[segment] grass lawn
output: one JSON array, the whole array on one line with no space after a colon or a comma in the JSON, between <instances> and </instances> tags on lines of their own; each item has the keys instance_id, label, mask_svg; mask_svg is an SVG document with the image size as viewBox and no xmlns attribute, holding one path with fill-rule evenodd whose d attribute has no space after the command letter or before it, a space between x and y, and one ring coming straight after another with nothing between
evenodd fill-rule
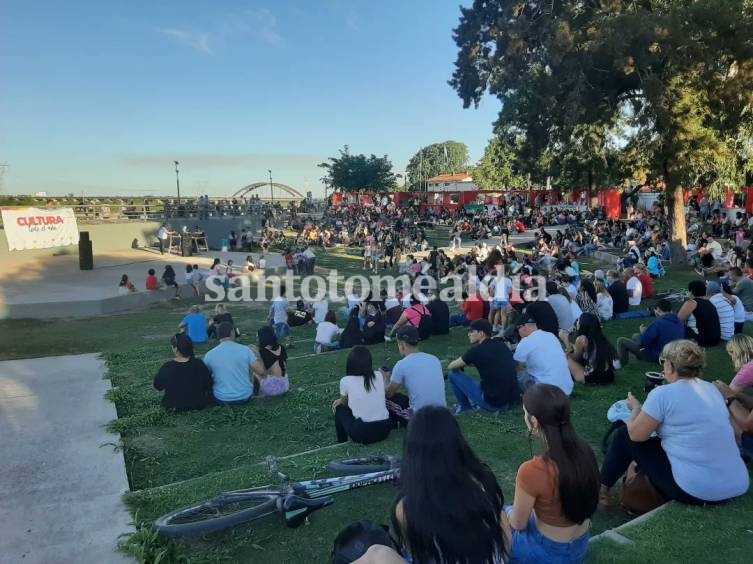
<instances>
[{"instance_id":1,"label":"grass lawn","mask_svg":"<svg viewBox=\"0 0 753 564\"><path fill-rule=\"evenodd\" d=\"M292 391L284 397L255 399L248 407L216 408L185 414L166 414L160 407L158 393L152 389L152 378L161 364L172 356L167 342L186 310L186 303L169 303L138 313L85 320L59 321L0 321L1 358L6 359L101 351L107 360L118 417L111 427L121 433L131 491L126 499L138 531L123 543L142 562L259 562L270 563L327 562L335 533L350 522L365 518L387 523L394 485L376 486L340 495L334 505L315 513L308 524L292 531L274 519L188 542L160 540L149 526L154 518L179 506L206 499L221 491L264 485L270 482L264 461L267 455L281 456L280 469L298 481L325 475L325 464L335 458L374 451L400 453L404 431L393 432L386 442L368 447L336 445L331 401L337 397L339 379L343 374L347 350L312 356L314 328L294 328L289 367ZM590 562L683 562L691 555L694 560L717 562L748 562L753 551L753 534L750 529L753 494L740 500L712 509L670 507L649 522L622 533L636 542L631 546L618 546L605 541L594 544ZM494 469L508 502L512 502L516 469L540 447L528 440L521 408L505 414L472 413L458 419L466 436L480 457ZM600 458L600 440L609 425L606 419L607 407L631 391L643 399L644 371L655 368L635 361L618 373L617 384L606 387L577 386L571 399L576 429L591 443ZM253 302L229 307L242 332L241 342L249 344L266 317L266 308ZM461 355L468 345L464 330L460 329L445 337L434 337L421 348L447 362ZM722 346L708 351L707 379L731 380L733 368ZM344 253L320 254L317 265L361 275L359 257ZM594 534L620 524L629 518L616 509L594 516ZM605 329L612 340L636 332L641 320L609 322ZM395 342L371 347L376 366L398 360ZM695 274L676 271L669 282L659 281L658 288L684 286ZM447 398L454 404L449 385ZM210 347L199 346L199 355Z\"/></svg>"}]
</instances>

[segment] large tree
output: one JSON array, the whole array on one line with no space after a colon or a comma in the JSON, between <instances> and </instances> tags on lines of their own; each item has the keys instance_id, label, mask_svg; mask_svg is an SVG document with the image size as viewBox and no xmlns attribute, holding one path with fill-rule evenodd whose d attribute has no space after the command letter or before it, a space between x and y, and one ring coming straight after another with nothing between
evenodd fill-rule
<instances>
[{"instance_id":1,"label":"large tree","mask_svg":"<svg viewBox=\"0 0 753 564\"><path fill-rule=\"evenodd\" d=\"M682 189L700 183L717 188L741 185L747 169L753 102L753 0L556 0L544 2L521 0L474 0L472 8L461 8L461 19L454 36L460 51L451 83L467 107L478 103L487 90L503 102L497 127L521 135L534 154L562 154L562 148L580 142L589 131L609 132L619 124L628 126L622 130L622 152L634 154L652 178L664 182L669 205L673 259L682 260L686 236Z\"/></svg>"},{"instance_id":2,"label":"large tree","mask_svg":"<svg viewBox=\"0 0 753 564\"><path fill-rule=\"evenodd\" d=\"M416 189L429 178L440 174L459 173L467 172L469 157L468 148L464 143L453 141L436 143L420 148L410 160L406 168L409 184Z\"/></svg>"},{"instance_id":3,"label":"large tree","mask_svg":"<svg viewBox=\"0 0 753 564\"><path fill-rule=\"evenodd\" d=\"M352 155L347 145L339 151L339 157L330 157L327 162L317 165L326 170L326 175L323 180L332 188L347 192L362 191L379 191L392 190L396 185L396 177L392 170L392 165L387 156L378 157L373 154L369 156L362 154Z\"/></svg>"},{"instance_id":4,"label":"large tree","mask_svg":"<svg viewBox=\"0 0 753 564\"><path fill-rule=\"evenodd\" d=\"M493 137L488 143L482 158L473 170L473 180L478 187L484 190L501 190L522 188L528 186L527 178L521 173L517 156L518 152L515 142L502 137Z\"/></svg>"}]
</instances>

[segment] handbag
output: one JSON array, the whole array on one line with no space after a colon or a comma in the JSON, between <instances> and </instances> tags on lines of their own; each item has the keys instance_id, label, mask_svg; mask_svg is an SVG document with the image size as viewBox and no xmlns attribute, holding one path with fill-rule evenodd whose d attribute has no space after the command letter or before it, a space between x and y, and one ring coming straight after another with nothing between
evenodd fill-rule
<instances>
[{"instance_id":1,"label":"handbag","mask_svg":"<svg viewBox=\"0 0 753 564\"><path fill-rule=\"evenodd\" d=\"M628 514L635 515L641 515L653 510L667 502L663 497L654 487L646 475L642 473L635 462L632 462L627 471L623 480L621 505Z\"/></svg>"}]
</instances>

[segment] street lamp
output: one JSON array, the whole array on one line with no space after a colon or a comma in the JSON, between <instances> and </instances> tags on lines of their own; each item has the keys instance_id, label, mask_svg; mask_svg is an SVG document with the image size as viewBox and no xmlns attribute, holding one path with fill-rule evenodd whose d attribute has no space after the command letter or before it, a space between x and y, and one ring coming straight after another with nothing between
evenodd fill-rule
<instances>
[{"instance_id":1,"label":"street lamp","mask_svg":"<svg viewBox=\"0 0 753 564\"><path fill-rule=\"evenodd\" d=\"M268 169L270 184L271 201L274 202L273 182L272 177L272 173L271 169Z\"/></svg>"},{"instance_id":2,"label":"street lamp","mask_svg":"<svg viewBox=\"0 0 753 564\"><path fill-rule=\"evenodd\" d=\"M175 160L177 161L174 161L176 177L177 195L177 202L179 206L181 202L180 192L179 175L179 171L178 164L179 166L179 161Z\"/></svg>"}]
</instances>

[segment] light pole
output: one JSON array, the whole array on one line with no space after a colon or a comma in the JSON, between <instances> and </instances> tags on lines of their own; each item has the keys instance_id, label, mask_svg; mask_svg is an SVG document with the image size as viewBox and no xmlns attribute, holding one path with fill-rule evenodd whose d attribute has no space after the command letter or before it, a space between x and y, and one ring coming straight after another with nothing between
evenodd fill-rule
<instances>
[{"instance_id":1,"label":"light pole","mask_svg":"<svg viewBox=\"0 0 753 564\"><path fill-rule=\"evenodd\" d=\"M271 201L274 202L273 182L272 177L272 173L271 169L268 169L270 184Z\"/></svg>"},{"instance_id":2,"label":"light pole","mask_svg":"<svg viewBox=\"0 0 753 564\"><path fill-rule=\"evenodd\" d=\"M179 206L181 202L180 192L179 175L179 171L178 164L179 166L179 161L175 160L177 161L174 161L176 177L177 195L177 202Z\"/></svg>"}]
</instances>

